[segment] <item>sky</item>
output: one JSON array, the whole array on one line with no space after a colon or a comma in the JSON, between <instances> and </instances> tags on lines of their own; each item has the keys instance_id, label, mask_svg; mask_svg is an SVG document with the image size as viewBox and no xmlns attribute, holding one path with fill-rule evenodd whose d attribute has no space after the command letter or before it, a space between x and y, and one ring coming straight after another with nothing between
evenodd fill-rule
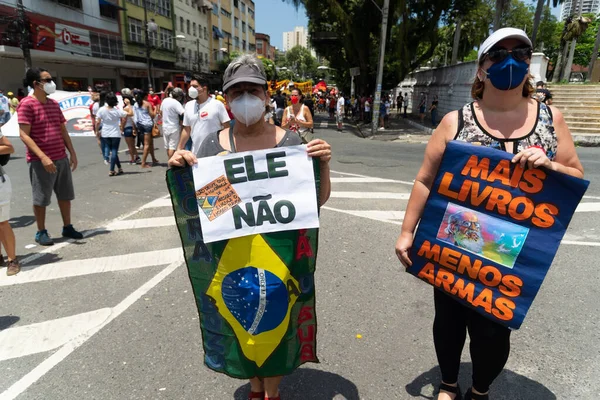
<instances>
[{"instance_id":1,"label":"sky","mask_svg":"<svg viewBox=\"0 0 600 400\"><path fill-rule=\"evenodd\" d=\"M271 44L281 50L283 47L283 32L292 31L295 26L308 26L308 20L303 6L297 12L294 6L280 0L255 0L255 8L256 22L255 31L259 33L269 34Z\"/></svg>"},{"instance_id":2,"label":"sky","mask_svg":"<svg viewBox=\"0 0 600 400\"><path fill-rule=\"evenodd\" d=\"M296 26L308 27L308 20L303 6L297 11L294 7L287 2L280 0L255 0L256 16L256 24L255 28L256 32L268 34L270 36L271 44L281 50L283 47L283 32L290 31ZM558 18L560 15L560 6L553 9L553 14ZM526 0L526 3L535 3L531 0Z\"/></svg>"}]
</instances>

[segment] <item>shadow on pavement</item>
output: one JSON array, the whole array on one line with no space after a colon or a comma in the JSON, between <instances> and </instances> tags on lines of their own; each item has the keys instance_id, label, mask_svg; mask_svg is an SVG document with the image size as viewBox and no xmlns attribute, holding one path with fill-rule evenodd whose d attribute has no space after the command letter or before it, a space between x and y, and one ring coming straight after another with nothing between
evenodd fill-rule
<instances>
[{"instance_id":1,"label":"shadow on pavement","mask_svg":"<svg viewBox=\"0 0 600 400\"><path fill-rule=\"evenodd\" d=\"M9 222L12 228L19 228L26 227L32 225L35 221L35 217L32 215L24 215L26 216L22 216L10 219Z\"/></svg>"},{"instance_id":2,"label":"shadow on pavement","mask_svg":"<svg viewBox=\"0 0 600 400\"><path fill-rule=\"evenodd\" d=\"M22 256L18 256L21 261L22 270L29 270L45 266L62 260L62 258L56 254L52 253L43 253L43 255L31 261L27 261L27 258L33 255L38 254L37 252L33 252Z\"/></svg>"},{"instance_id":3,"label":"shadow on pavement","mask_svg":"<svg viewBox=\"0 0 600 400\"><path fill-rule=\"evenodd\" d=\"M280 387L283 397L287 400L328 400L340 395L347 400L358 400L360 399L357 387L349 380L336 374L319 370L307 368L299 368L291 375L284 377ZM250 391L250 385L247 383L236 390L234 397L235 400L246 400Z\"/></svg>"},{"instance_id":4,"label":"shadow on pavement","mask_svg":"<svg viewBox=\"0 0 600 400\"><path fill-rule=\"evenodd\" d=\"M8 328L12 325L16 323L20 320L20 317L10 315L12 316L0 316L0 331Z\"/></svg>"},{"instance_id":5,"label":"shadow on pavement","mask_svg":"<svg viewBox=\"0 0 600 400\"><path fill-rule=\"evenodd\" d=\"M557 398L550 390L540 383L511 371L506 368L494 382L491 387L490 394L493 399L498 400L529 400L533 399L556 400ZM439 367L435 367L430 370L421 374L405 387L407 393L414 398L430 399L434 399L437 392L437 387L441 381L441 375ZM463 394L471 385L472 363L461 363L461 372L459 381Z\"/></svg>"}]
</instances>

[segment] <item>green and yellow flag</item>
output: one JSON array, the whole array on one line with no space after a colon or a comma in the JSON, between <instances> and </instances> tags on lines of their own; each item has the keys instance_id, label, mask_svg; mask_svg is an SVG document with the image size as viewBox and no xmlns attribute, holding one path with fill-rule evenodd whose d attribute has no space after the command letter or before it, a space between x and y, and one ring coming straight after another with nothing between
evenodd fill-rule
<instances>
[{"instance_id":1,"label":"green and yellow flag","mask_svg":"<svg viewBox=\"0 0 600 400\"><path fill-rule=\"evenodd\" d=\"M236 378L266 377L289 374L304 362L318 362L316 351L316 338L317 328L315 310L314 277L318 239L318 229L306 229L251 235L209 243L203 242L199 211L191 168L167 170L167 183L171 196L177 226L182 242L187 266L199 313L205 356L205 363L209 368ZM318 161L314 161L316 193L319 193Z\"/></svg>"}]
</instances>

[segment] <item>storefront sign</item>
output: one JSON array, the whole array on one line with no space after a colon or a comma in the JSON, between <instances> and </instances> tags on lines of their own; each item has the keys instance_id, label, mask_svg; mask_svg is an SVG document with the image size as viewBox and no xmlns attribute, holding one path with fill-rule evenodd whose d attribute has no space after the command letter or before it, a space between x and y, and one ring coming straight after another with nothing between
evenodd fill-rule
<instances>
[{"instance_id":1,"label":"storefront sign","mask_svg":"<svg viewBox=\"0 0 600 400\"><path fill-rule=\"evenodd\" d=\"M57 52L63 52L73 53L76 55L92 56L89 31L83 29L56 23L55 28L56 35L55 46Z\"/></svg>"}]
</instances>

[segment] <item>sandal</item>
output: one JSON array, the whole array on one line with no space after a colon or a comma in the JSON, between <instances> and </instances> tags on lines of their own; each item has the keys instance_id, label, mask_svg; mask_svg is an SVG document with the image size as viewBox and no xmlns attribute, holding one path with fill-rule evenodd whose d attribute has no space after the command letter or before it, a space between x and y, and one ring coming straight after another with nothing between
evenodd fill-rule
<instances>
[{"instance_id":1,"label":"sandal","mask_svg":"<svg viewBox=\"0 0 600 400\"><path fill-rule=\"evenodd\" d=\"M117 175L121 175L125 173L124 172L122 168L119 168L117 174Z\"/></svg>"},{"instance_id":2,"label":"sandal","mask_svg":"<svg viewBox=\"0 0 600 400\"><path fill-rule=\"evenodd\" d=\"M250 400L257 399L264 400L265 398L265 393L264 391L262 392L250 392L248 398Z\"/></svg>"},{"instance_id":3,"label":"sandal","mask_svg":"<svg viewBox=\"0 0 600 400\"><path fill-rule=\"evenodd\" d=\"M489 394L477 394L472 392L472 388L469 388L465 394L464 400L489 400Z\"/></svg>"},{"instance_id":4,"label":"sandal","mask_svg":"<svg viewBox=\"0 0 600 400\"><path fill-rule=\"evenodd\" d=\"M454 400L463 400L461 391L460 386L452 386L441 382L438 388L438 395L442 390L451 394L455 394ZM466 400L466 396L465 399Z\"/></svg>"},{"instance_id":5,"label":"sandal","mask_svg":"<svg viewBox=\"0 0 600 400\"><path fill-rule=\"evenodd\" d=\"M113 171L110 171L109 174L110 177L118 175L117 174L117 172Z\"/></svg>"}]
</instances>

